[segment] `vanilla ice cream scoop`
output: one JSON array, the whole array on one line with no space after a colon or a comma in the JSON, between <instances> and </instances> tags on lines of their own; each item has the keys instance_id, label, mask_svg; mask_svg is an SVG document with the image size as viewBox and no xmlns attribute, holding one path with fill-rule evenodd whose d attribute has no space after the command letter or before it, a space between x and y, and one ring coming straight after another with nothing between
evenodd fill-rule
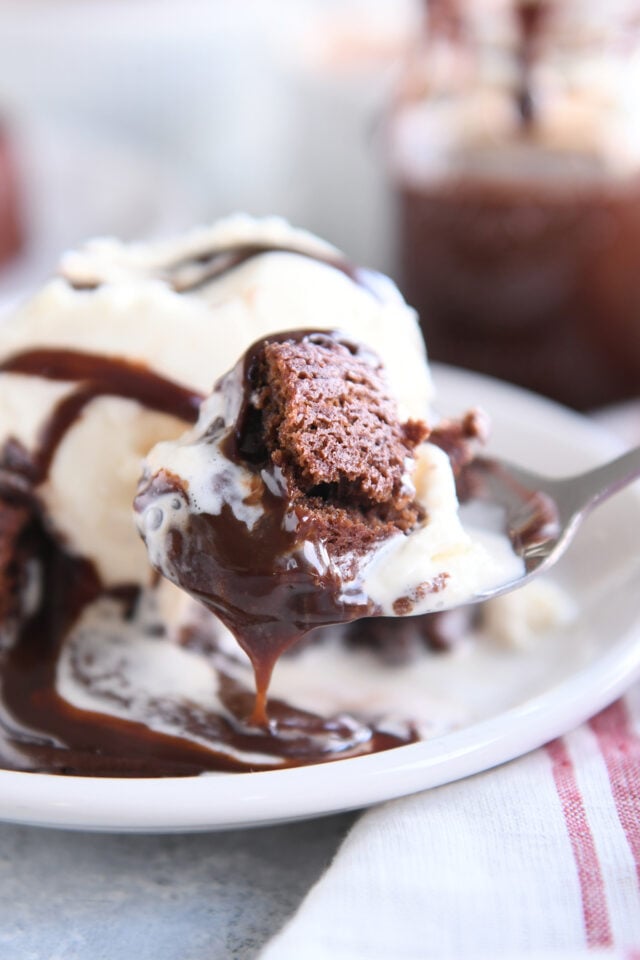
<instances>
[{"instance_id":1,"label":"vanilla ice cream scoop","mask_svg":"<svg viewBox=\"0 0 640 960\"><path fill-rule=\"evenodd\" d=\"M111 240L95 241L63 259L62 274L16 312L0 330L0 441L4 465L35 489L48 526L70 552L91 562L105 587L149 583L150 567L130 514L142 458L156 442L177 437L196 419L198 403L217 379L255 339L279 329L338 327L356 338L366 340L386 358L389 375L405 415L422 416L431 399L431 386L415 315L386 277L353 267L336 249L278 219L256 220L239 215L175 241L127 246Z\"/></svg>"}]
</instances>

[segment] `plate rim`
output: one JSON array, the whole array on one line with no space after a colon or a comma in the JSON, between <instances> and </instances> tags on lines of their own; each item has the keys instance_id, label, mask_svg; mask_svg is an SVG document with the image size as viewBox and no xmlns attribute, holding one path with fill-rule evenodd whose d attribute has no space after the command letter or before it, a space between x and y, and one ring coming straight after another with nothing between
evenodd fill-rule
<instances>
[{"instance_id":1,"label":"plate rim","mask_svg":"<svg viewBox=\"0 0 640 960\"><path fill-rule=\"evenodd\" d=\"M365 756L341 759L313 766L251 773L209 773L194 777L143 778L99 778L0 770L0 821L67 829L115 832L189 832L222 830L304 819L364 807L448 783L490 769L522 755L567 732L614 701L640 674L640 610L631 627L619 634L613 647L534 697L489 718L432 739ZM532 407L572 427L587 452L604 457L619 453L624 445L592 420L522 388L479 374L435 363L431 365L437 395L454 393L461 382L465 393L476 384L480 394L488 391L528 410ZM574 690L571 699L558 694L569 685ZM598 682L595 691L592 676L597 671Z\"/></svg>"}]
</instances>

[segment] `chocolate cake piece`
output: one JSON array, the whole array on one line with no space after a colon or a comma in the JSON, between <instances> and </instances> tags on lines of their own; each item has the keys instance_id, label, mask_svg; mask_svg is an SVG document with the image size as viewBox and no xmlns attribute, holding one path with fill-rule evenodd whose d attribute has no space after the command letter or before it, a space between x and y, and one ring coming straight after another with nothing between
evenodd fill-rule
<instances>
[{"instance_id":1,"label":"chocolate cake piece","mask_svg":"<svg viewBox=\"0 0 640 960\"><path fill-rule=\"evenodd\" d=\"M409 468L414 448L428 436L428 427L421 421L399 422L396 404L389 396L380 359L369 351L328 334L316 333L265 342L255 350L252 372L253 388L250 405L259 415L264 458L282 472L293 508L305 505L307 532L312 526L314 535L339 550L366 549L373 541L397 530L407 532L423 519L424 513L416 501ZM255 414L250 419L255 430Z\"/></svg>"},{"instance_id":2,"label":"chocolate cake piece","mask_svg":"<svg viewBox=\"0 0 640 960\"><path fill-rule=\"evenodd\" d=\"M476 456L478 447L486 442L489 432L489 424L487 416L482 410L475 408L468 411L459 419L449 419L441 421L432 431L430 437L430 442L440 447L448 456L455 476L458 478L464 469Z\"/></svg>"}]
</instances>

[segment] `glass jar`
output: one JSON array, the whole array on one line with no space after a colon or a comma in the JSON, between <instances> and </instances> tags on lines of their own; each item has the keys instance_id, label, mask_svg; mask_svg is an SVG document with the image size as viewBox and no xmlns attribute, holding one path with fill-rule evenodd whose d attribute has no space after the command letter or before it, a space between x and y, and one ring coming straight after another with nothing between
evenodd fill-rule
<instances>
[{"instance_id":1,"label":"glass jar","mask_svg":"<svg viewBox=\"0 0 640 960\"><path fill-rule=\"evenodd\" d=\"M404 293L419 311L431 357L509 380L581 409L640 395L640 3L610 0L430 0L425 33L406 70L389 126L390 167L399 208L400 277Z\"/></svg>"}]
</instances>

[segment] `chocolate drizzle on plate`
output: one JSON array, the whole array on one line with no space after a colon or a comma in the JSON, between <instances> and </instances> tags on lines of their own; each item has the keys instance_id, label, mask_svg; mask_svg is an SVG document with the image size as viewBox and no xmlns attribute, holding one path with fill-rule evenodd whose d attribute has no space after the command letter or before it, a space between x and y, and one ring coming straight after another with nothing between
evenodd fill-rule
<instances>
[{"instance_id":1,"label":"chocolate drizzle on plate","mask_svg":"<svg viewBox=\"0 0 640 960\"><path fill-rule=\"evenodd\" d=\"M44 422L34 449L28 451L16 438L7 438L0 452L0 575L6 601L0 607L0 765L5 768L86 776L150 777L191 775L210 770L243 771L289 767L387 749L418 739L414 729L391 733L350 717L324 718L272 698L269 704L269 723L247 724L253 698L250 682L241 681L221 651L202 653L204 670L213 662L219 679L223 713L202 711L187 703L168 700L154 704L154 710L176 730L175 734L146 725L144 716L124 718L97 706L95 710L77 707L57 693L57 676L63 652L69 655L76 681L91 690L91 657L80 654L84 618L100 603L116 604L122 624L137 628L139 589L128 584L107 591L90 561L72 555L50 530L39 495L59 445L93 399L108 396L130 399L146 409L178 417L187 424L195 423L203 396L132 361L66 349L43 348L24 351L2 360L0 373L29 376L69 384L69 391L55 403ZM198 257L196 262L171 265L174 289L189 293L263 252L287 248L247 245ZM279 602L291 609L294 634L311 624L336 621L335 592L300 587L293 574L283 585ZM257 628L270 635L261 658L252 657L264 695L275 657L295 639L290 630ZM226 516L230 537L227 548L232 560L261 563L251 536ZM368 275L337 257L316 257L366 287ZM270 519L274 536L283 536L279 528L281 501L276 502ZM158 622L152 634L158 644L171 643ZM77 282L89 297L100 282ZM353 616L348 600L341 607L339 620ZM185 649L197 650L198 638L186 635ZM237 616L243 617L243 597L238 593ZM264 595L263 610L276 599ZM261 713L259 702L254 705L254 720Z\"/></svg>"},{"instance_id":2,"label":"chocolate drizzle on plate","mask_svg":"<svg viewBox=\"0 0 640 960\"><path fill-rule=\"evenodd\" d=\"M221 696L226 708L225 715L207 714L189 704L167 700L154 704L154 714L163 716L185 735L159 732L141 721L75 707L58 694L56 682L57 667L65 644L74 644L81 614L101 597L110 599L122 609L121 630L135 616L136 596L134 589L104 592L90 564L73 558L58 548L43 530L36 531L43 579L43 602L36 611L22 621L17 640L0 654L2 689L0 721L0 762L4 768L85 776L152 777L193 775L210 770L242 771L288 767L393 747L412 739L380 732L346 718L325 719L277 702L270 704L274 715L289 735L276 737L270 730L251 729L242 721L253 694L226 671L223 657L216 664L221 680ZM78 655L78 679L90 688L91 672L84 678L82 656ZM160 635L153 640L160 645L171 641ZM208 669L205 657L201 669ZM77 644L81 653L81 636Z\"/></svg>"}]
</instances>

